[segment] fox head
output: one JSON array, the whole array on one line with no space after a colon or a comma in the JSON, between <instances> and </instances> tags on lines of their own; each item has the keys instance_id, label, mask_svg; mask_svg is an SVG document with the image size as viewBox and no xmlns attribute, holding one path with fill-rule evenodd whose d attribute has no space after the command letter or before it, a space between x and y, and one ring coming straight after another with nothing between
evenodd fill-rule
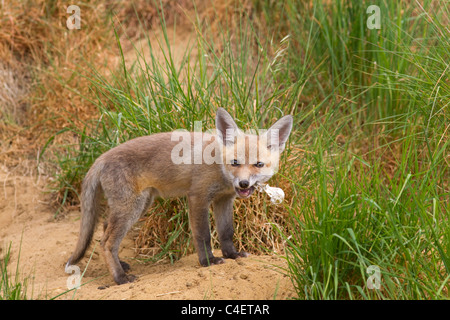
<instances>
[{"instance_id":1,"label":"fox head","mask_svg":"<svg viewBox=\"0 0 450 320\"><path fill-rule=\"evenodd\" d=\"M255 189L255 185L265 183L275 174L278 169L280 154L284 149L292 128L293 122L293 117L288 115L281 118L266 131L258 135L254 134L247 134L241 131L236 124L231 115L222 108L218 108L216 115L216 134L221 145L222 153L223 172L231 181L235 189L237 196L241 198L247 198L251 196Z\"/></svg>"}]
</instances>

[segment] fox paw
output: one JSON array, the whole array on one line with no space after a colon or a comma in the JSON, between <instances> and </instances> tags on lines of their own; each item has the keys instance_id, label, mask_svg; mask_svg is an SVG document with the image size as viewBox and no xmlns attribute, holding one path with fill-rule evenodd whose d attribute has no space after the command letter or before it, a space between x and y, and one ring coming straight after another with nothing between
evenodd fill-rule
<instances>
[{"instance_id":1,"label":"fox paw","mask_svg":"<svg viewBox=\"0 0 450 320\"><path fill-rule=\"evenodd\" d=\"M242 251L241 252L223 253L224 257L230 259L235 259L248 257L250 254L246 252Z\"/></svg>"},{"instance_id":2,"label":"fox paw","mask_svg":"<svg viewBox=\"0 0 450 320\"><path fill-rule=\"evenodd\" d=\"M124 274L114 279L117 284L120 285L133 282L136 278L136 276L129 274L128 275Z\"/></svg>"},{"instance_id":3,"label":"fox paw","mask_svg":"<svg viewBox=\"0 0 450 320\"><path fill-rule=\"evenodd\" d=\"M200 260L200 264L205 267L212 265L222 264L226 262L225 261L223 258L212 257L208 257L210 258L207 258Z\"/></svg>"}]
</instances>

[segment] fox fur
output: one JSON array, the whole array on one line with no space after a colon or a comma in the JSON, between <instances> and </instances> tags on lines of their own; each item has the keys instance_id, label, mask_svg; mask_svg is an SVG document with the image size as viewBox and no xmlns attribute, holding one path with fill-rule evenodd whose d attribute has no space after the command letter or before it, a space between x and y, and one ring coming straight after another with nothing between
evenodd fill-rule
<instances>
[{"instance_id":1,"label":"fox fur","mask_svg":"<svg viewBox=\"0 0 450 320\"><path fill-rule=\"evenodd\" d=\"M91 242L101 208L101 200L104 194L110 209L109 217L104 226L104 234L100 243L102 252L109 270L118 285L133 281L135 277L129 274L129 265L119 260L118 254L120 243L132 226L148 209L157 197L167 198L187 196L189 209L189 222L200 264L205 266L223 263L225 258L234 259L247 256L246 252L238 252L233 244L233 201L237 198L249 198L258 184L266 182L277 170L280 153L283 149L292 129L293 119L290 115L282 117L266 132L259 135L245 134L238 127L230 114L220 107L216 113L216 134L202 133L201 151L210 151L211 157L216 161L207 161L175 164L173 160L175 150L179 150L180 138L190 142L189 144L193 149L197 133L185 132L177 135L176 140L172 131L135 138L115 147L101 155L92 166L83 180L81 196L81 210L82 214L79 237L75 249L66 266L76 264L84 255ZM216 257L212 254L209 221L209 208L212 204L223 258Z\"/></svg>"}]
</instances>

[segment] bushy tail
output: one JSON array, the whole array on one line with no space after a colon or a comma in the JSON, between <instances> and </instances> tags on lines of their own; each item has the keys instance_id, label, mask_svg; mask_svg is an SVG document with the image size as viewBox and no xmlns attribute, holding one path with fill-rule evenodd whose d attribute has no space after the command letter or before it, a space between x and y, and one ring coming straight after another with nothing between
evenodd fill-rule
<instances>
[{"instance_id":1,"label":"bushy tail","mask_svg":"<svg viewBox=\"0 0 450 320\"><path fill-rule=\"evenodd\" d=\"M101 168L102 170L102 163L96 162L88 172L82 184L81 203L81 210L82 216L81 220L79 238L75 249L72 255L67 262L66 267L77 263L84 255L91 242L100 210L100 198L102 190L99 179Z\"/></svg>"}]
</instances>

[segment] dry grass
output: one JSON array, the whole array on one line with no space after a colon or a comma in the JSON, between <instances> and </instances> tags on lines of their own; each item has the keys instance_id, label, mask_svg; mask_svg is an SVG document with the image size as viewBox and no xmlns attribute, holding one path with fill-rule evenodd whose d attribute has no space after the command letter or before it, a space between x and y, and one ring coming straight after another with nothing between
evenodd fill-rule
<instances>
[{"instance_id":1,"label":"dry grass","mask_svg":"<svg viewBox=\"0 0 450 320\"><path fill-rule=\"evenodd\" d=\"M2 151L0 156L6 165L15 166L19 164L18 159L22 157L36 159L39 151L50 136L68 124L68 121L80 121L94 115L93 108L72 91L83 93L88 91L87 83L75 76L76 72L86 67L86 62L104 59L113 52L105 47L106 39L105 25L102 21L102 16L91 9L96 7L101 10L101 1L93 2L90 7L81 6L84 29L72 31L66 28L65 23L68 16L66 12L67 4L62 1L40 1L26 2L4 1L0 13L0 78L7 90L2 90L0 96L0 115L9 121L2 122L0 132L2 139ZM87 25L95 26L87 29Z\"/></svg>"},{"instance_id":2,"label":"dry grass","mask_svg":"<svg viewBox=\"0 0 450 320\"><path fill-rule=\"evenodd\" d=\"M66 21L70 14L66 13L67 4L60 0L50 2L42 0L30 2L16 2L10 0L3 2L0 11L0 79L4 86L4 90L0 91L0 116L10 120L0 128L0 132L5 140L11 139L11 130L16 134L32 139L36 144L26 146L26 152L33 154L55 133L71 124L82 129L85 122L97 116L97 109L85 97L90 97L89 82L81 75L89 75L90 66L94 66L100 72L108 73L108 69L114 69L119 55L110 23L112 18L116 25L120 24L124 31L120 37L125 49L131 49L130 40L134 41L143 37L145 31L140 24L149 28L158 28L159 17L157 9L146 1L121 2L96 0L89 3L80 4L81 16L81 30L67 30ZM162 1L166 23L170 25L176 22L177 28L193 30L194 6L192 1ZM217 11L206 3L201 2L197 7L200 17L217 23L217 14L230 16L242 13L224 10L234 2L217 0L213 2ZM54 145L63 143L65 139L74 142L70 136L60 136ZM12 149L17 150L22 147L17 143ZM26 130L14 129L17 124Z\"/></svg>"}]
</instances>

